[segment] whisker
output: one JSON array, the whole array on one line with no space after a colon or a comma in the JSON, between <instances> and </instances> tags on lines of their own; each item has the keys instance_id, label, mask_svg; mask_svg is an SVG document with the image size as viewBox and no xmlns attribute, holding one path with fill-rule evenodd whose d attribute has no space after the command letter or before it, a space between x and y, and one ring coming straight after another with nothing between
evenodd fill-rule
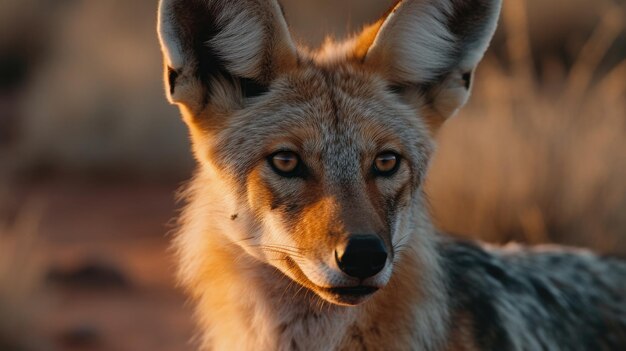
<instances>
[{"instance_id":1,"label":"whisker","mask_svg":"<svg viewBox=\"0 0 626 351\"><path fill-rule=\"evenodd\" d=\"M296 254L300 255L301 253L301 252L294 250L287 249L279 247L274 246L270 246L264 245L266 246L261 246L261 248L265 248L270 249L279 250L283 252L287 252Z\"/></svg>"},{"instance_id":2,"label":"whisker","mask_svg":"<svg viewBox=\"0 0 626 351\"><path fill-rule=\"evenodd\" d=\"M302 253L299 251L297 251L285 249L279 246L269 245L250 245L250 247L256 247L261 249L262 250L273 251L282 253L297 257L304 258Z\"/></svg>"},{"instance_id":3,"label":"whisker","mask_svg":"<svg viewBox=\"0 0 626 351\"><path fill-rule=\"evenodd\" d=\"M294 280L290 280L283 291L279 299L279 303L283 303L282 302L288 290L289 291L292 287L294 283L295 285L295 281Z\"/></svg>"},{"instance_id":4,"label":"whisker","mask_svg":"<svg viewBox=\"0 0 626 351\"><path fill-rule=\"evenodd\" d=\"M264 246L273 247L274 247L287 250L299 252L308 252L311 250L304 248L296 247L287 245L271 244L267 244Z\"/></svg>"},{"instance_id":5,"label":"whisker","mask_svg":"<svg viewBox=\"0 0 626 351\"><path fill-rule=\"evenodd\" d=\"M407 234L406 234L398 239L397 244L393 246L395 250L395 246L400 245L404 245L407 243L399 244L401 243L413 233L409 233Z\"/></svg>"},{"instance_id":6,"label":"whisker","mask_svg":"<svg viewBox=\"0 0 626 351\"><path fill-rule=\"evenodd\" d=\"M291 247L285 247L280 245L264 244L259 244L255 245L250 245L253 247L263 247L274 248L283 250L288 251L299 252L299 250L290 248Z\"/></svg>"},{"instance_id":7,"label":"whisker","mask_svg":"<svg viewBox=\"0 0 626 351\"><path fill-rule=\"evenodd\" d=\"M278 253L286 255L291 257L304 259L303 258L305 257L303 257L293 253L287 252L281 250L269 248L261 248L262 251L272 253Z\"/></svg>"},{"instance_id":8,"label":"whisker","mask_svg":"<svg viewBox=\"0 0 626 351\"><path fill-rule=\"evenodd\" d=\"M300 253L306 252L306 250L303 250L299 248L287 246L279 245L263 245L267 247L277 248L282 250Z\"/></svg>"},{"instance_id":9,"label":"whisker","mask_svg":"<svg viewBox=\"0 0 626 351\"><path fill-rule=\"evenodd\" d=\"M234 241L231 243L239 243L250 240L258 238L258 237L256 234L255 236L251 236L240 240Z\"/></svg>"}]
</instances>

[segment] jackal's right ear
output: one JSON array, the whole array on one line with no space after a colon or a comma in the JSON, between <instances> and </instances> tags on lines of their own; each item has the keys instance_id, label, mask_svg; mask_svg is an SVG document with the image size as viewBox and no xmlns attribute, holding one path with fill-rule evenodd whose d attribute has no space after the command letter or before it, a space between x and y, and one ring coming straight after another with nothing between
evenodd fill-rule
<instances>
[{"instance_id":1,"label":"jackal's right ear","mask_svg":"<svg viewBox=\"0 0 626 351\"><path fill-rule=\"evenodd\" d=\"M294 66L297 61L296 50L289 33L281 8L276 0L160 0L158 20L158 32L165 62L165 77L168 95L171 102L182 104L195 113L199 113L209 104L215 103L219 99L228 99L257 94L263 91L280 72Z\"/></svg>"}]
</instances>

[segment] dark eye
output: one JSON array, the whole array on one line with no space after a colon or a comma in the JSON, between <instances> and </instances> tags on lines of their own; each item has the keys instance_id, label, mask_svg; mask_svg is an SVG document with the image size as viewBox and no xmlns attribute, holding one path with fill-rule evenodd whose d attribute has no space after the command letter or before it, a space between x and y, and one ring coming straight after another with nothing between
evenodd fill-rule
<instances>
[{"instance_id":1,"label":"dark eye","mask_svg":"<svg viewBox=\"0 0 626 351\"><path fill-rule=\"evenodd\" d=\"M301 162L299 157L296 153L289 151L281 151L277 152L270 156L269 162L274 171L278 174L284 177L293 177L298 176L301 170Z\"/></svg>"},{"instance_id":2,"label":"dark eye","mask_svg":"<svg viewBox=\"0 0 626 351\"><path fill-rule=\"evenodd\" d=\"M387 152L379 154L375 159L373 165L374 173L379 176L391 176L396 172L399 167L400 163L400 157L396 154L392 152Z\"/></svg>"}]
</instances>

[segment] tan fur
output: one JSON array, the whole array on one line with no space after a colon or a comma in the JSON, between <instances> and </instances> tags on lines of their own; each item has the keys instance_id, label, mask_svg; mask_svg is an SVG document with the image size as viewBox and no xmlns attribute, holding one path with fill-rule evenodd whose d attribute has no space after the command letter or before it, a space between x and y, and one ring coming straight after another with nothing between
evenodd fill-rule
<instances>
[{"instance_id":1,"label":"tan fur","mask_svg":"<svg viewBox=\"0 0 626 351\"><path fill-rule=\"evenodd\" d=\"M450 1L402 0L382 18L346 43L329 43L317 52L295 49L276 1L161 0L158 27L165 57L166 83L170 100L179 105L190 132L199 169L184 195L188 204L180 220L181 228L174 244L180 261L180 280L197 302L197 314L202 326L202 348L221 350L254 350L405 349L438 350L448 344L449 321L448 304L434 230L427 216L421 185L433 147L432 135L440 124L466 102L469 91L457 75L476 66L492 33L495 20L491 15L476 47L469 51L470 59L451 50L453 34L440 21L454 8ZM361 281L338 270L334 252L354 233L375 233L390 253L382 272ZM306 177L282 178L269 166L268 156L279 150L296 151L307 170ZM391 151L400 155L400 167L392 177L375 176L372 166L377 155ZM381 289L369 298L345 301L330 288L354 286L364 284ZM466 344L465 322L455 330L450 345ZM250 83L267 90L257 96L246 96ZM429 34L412 44L409 36ZM425 25L413 24L414 17L424 20ZM194 37L206 32L213 37Z\"/></svg>"}]
</instances>

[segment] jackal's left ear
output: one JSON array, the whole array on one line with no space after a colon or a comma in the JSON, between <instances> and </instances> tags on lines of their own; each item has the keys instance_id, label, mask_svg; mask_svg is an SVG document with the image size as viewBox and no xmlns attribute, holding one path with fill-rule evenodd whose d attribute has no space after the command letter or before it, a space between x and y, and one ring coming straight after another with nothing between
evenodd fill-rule
<instances>
[{"instance_id":1,"label":"jackal's left ear","mask_svg":"<svg viewBox=\"0 0 626 351\"><path fill-rule=\"evenodd\" d=\"M441 122L455 113L468 99L472 81L473 72L486 50L495 30L501 7L501 0L401 0L380 20L365 30L357 41L356 56L385 75L390 82L408 94L424 95L430 113Z\"/></svg>"},{"instance_id":2,"label":"jackal's left ear","mask_svg":"<svg viewBox=\"0 0 626 351\"><path fill-rule=\"evenodd\" d=\"M226 100L235 99L239 96L254 95L264 90L280 72L294 66L297 61L296 49L291 37L279 3L275 0L159 0L158 32L165 61L167 91L170 101L184 105L191 110L197 112L208 105L217 104L227 105Z\"/></svg>"}]
</instances>

